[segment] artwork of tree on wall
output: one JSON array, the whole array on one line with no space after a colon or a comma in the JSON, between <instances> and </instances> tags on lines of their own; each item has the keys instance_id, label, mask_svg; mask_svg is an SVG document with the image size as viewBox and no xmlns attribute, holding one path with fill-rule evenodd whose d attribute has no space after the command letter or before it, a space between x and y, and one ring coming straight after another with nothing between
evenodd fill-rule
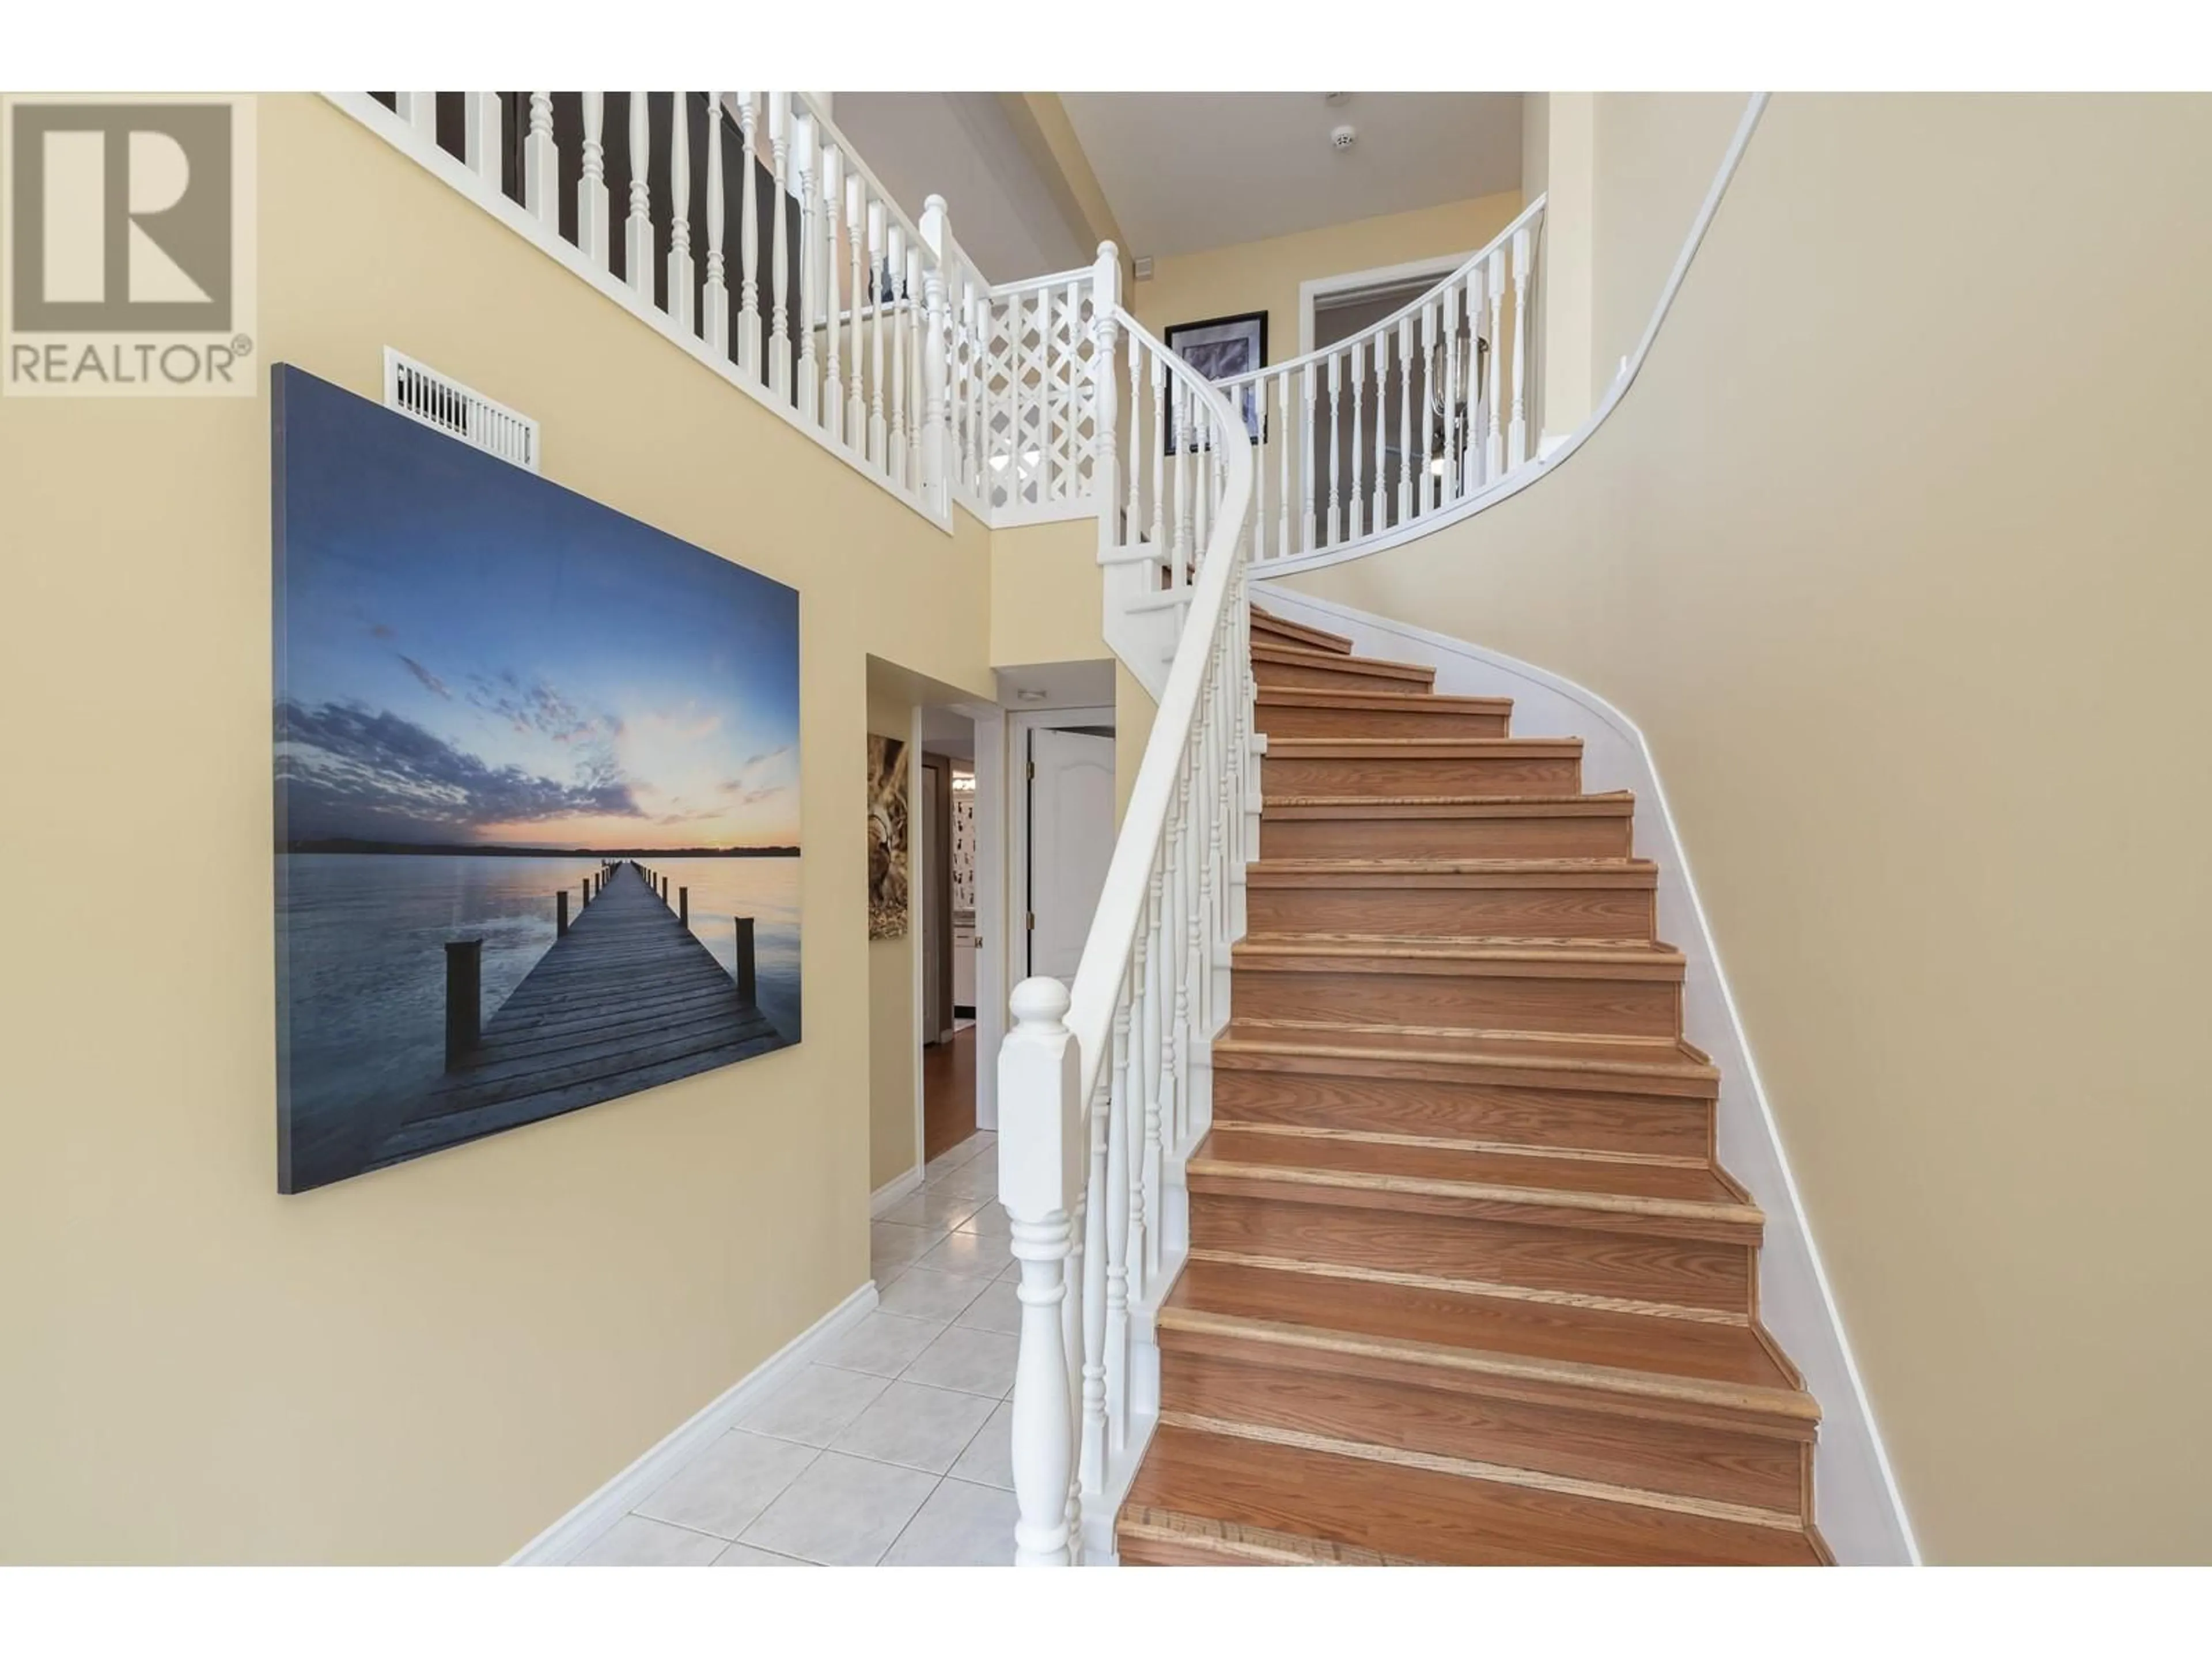
<instances>
[{"instance_id":1,"label":"artwork of tree on wall","mask_svg":"<svg viewBox=\"0 0 2212 1659\"><path fill-rule=\"evenodd\" d=\"M786 1047L800 1038L798 592L286 365L274 372L274 753L279 1190L301 1191Z\"/></svg>"},{"instance_id":2,"label":"artwork of tree on wall","mask_svg":"<svg viewBox=\"0 0 2212 1659\"><path fill-rule=\"evenodd\" d=\"M908 929L908 787L905 744L898 739L872 734L868 738L868 857L869 936L872 940L905 938Z\"/></svg>"}]
</instances>

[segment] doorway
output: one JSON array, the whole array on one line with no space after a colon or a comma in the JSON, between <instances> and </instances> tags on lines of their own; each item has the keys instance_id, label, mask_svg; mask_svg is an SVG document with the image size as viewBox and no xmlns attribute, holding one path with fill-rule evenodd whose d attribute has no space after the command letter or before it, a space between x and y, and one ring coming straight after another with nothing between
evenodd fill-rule
<instances>
[{"instance_id":1,"label":"doorway","mask_svg":"<svg viewBox=\"0 0 2212 1659\"><path fill-rule=\"evenodd\" d=\"M1321 482L1322 542L1327 544L1380 532L1398 524L1403 505L1397 485L1400 479L1419 479L1410 496L1434 500L1453 465L1446 452L1455 448L1462 470L1489 416L1482 394L1489 346L1480 320L1462 314L1457 322L1458 388L1447 408L1446 347L1417 325L1408 339L1395 328L1381 337L1382 349L1364 352L1356 376L1348 360L1342 369L1336 420L1329 419L1328 381L1323 378L1310 441L1312 477ZM1419 301L1461 262L1456 258L1328 279L1304 285L1303 335L1310 350L1333 347ZM1341 485L1340 504L1330 524L1327 497L1333 481ZM1401 365L1401 345L1412 348Z\"/></svg>"},{"instance_id":2,"label":"doorway","mask_svg":"<svg viewBox=\"0 0 2212 1659\"><path fill-rule=\"evenodd\" d=\"M915 812L915 908L919 921L919 1039L921 1046L922 1156L925 1164L971 1138L978 1128L977 1045L978 928L976 920L975 721L957 710L932 708L922 711Z\"/></svg>"}]
</instances>

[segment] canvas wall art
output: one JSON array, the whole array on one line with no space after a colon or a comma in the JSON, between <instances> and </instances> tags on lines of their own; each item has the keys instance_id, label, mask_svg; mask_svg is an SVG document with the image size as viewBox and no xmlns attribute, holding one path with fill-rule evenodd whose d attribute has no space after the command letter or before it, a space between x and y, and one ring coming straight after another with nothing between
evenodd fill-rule
<instances>
[{"instance_id":1,"label":"canvas wall art","mask_svg":"<svg viewBox=\"0 0 2212 1659\"><path fill-rule=\"evenodd\" d=\"M908 785L905 742L873 734L868 737L868 881L869 936L872 940L905 938L908 927Z\"/></svg>"},{"instance_id":2,"label":"canvas wall art","mask_svg":"<svg viewBox=\"0 0 2212 1659\"><path fill-rule=\"evenodd\" d=\"M274 747L279 1190L295 1193L790 1045L801 1037L798 592L286 365L274 371Z\"/></svg>"}]
</instances>

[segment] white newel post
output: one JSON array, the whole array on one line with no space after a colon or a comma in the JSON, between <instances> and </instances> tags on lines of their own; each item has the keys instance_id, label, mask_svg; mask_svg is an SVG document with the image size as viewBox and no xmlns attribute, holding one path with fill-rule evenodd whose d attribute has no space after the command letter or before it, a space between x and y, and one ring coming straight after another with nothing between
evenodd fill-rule
<instances>
[{"instance_id":1,"label":"white newel post","mask_svg":"<svg viewBox=\"0 0 2212 1659\"><path fill-rule=\"evenodd\" d=\"M1117 246L1110 240L1100 244L1092 272L1092 329L1094 349L1090 362L1093 409L1094 451L1091 484L1097 502L1100 526L1099 546L1103 556L1120 544L1115 519L1122 505L1119 474L1116 341L1121 271Z\"/></svg>"},{"instance_id":2,"label":"white newel post","mask_svg":"<svg viewBox=\"0 0 2212 1659\"><path fill-rule=\"evenodd\" d=\"M933 512L950 516L951 385L952 340L946 307L946 273L951 246L948 205L940 195L927 197L919 229L928 256L922 267L927 324L922 349L924 413L920 483L925 501Z\"/></svg>"},{"instance_id":3,"label":"white newel post","mask_svg":"<svg viewBox=\"0 0 2212 1659\"><path fill-rule=\"evenodd\" d=\"M1068 1498L1073 1468L1074 1425L1063 1307L1071 1241L1070 1205L1084 1149L1079 1098L1079 1054L1064 1021L1071 1003L1066 988L1050 978L1030 978L1016 987L1009 1001L1015 1023L999 1057L1000 1197L1011 1221L1012 1253L1020 1265L1021 1326L1012 1405L1012 1468L1018 1515L1015 1533L1016 1565L1066 1565L1072 1561Z\"/></svg>"}]
</instances>

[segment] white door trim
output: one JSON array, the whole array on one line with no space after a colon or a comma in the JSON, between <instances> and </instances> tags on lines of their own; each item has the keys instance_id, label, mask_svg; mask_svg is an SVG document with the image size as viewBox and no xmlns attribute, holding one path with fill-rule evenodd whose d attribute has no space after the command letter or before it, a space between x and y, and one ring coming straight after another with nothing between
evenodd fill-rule
<instances>
[{"instance_id":1,"label":"white door trim","mask_svg":"<svg viewBox=\"0 0 2212 1659\"><path fill-rule=\"evenodd\" d=\"M914 1168L920 1169L926 1162L926 1085L921 1040L925 1028L926 959L926 932L921 884L927 851L920 799L924 719L923 708L918 704L911 710L908 745L906 755L908 823L908 932L912 978L908 1043L912 1081Z\"/></svg>"},{"instance_id":2,"label":"white door trim","mask_svg":"<svg viewBox=\"0 0 2212 1659\"><path fill-rule=\"evenodd\" d=\"M1314 350L1316 313L1319 299L1334 295L1425 279L1433 281L1449 275L1472 257L1474 249L1462 252L1401 263L1398 264L1308 279L1300 283L1300 316L1298 356L1303 356Z\"/></svg>"},{"instance_id":3,"label":"white door trim","mask_svg":"<svg viewBox=\"0 0 2212 1659\"><path fill-rule=\"evenodd\" d=\"M1009 774L1006 711L993 703L955 703L951 708L973 722L975 790L975 927L978 941L975 992L975 1110L978 1130L996 1130L996 1054L1006 1033L1007 994L1006 872L1007 778Z\"/></svg>"}]
</instances>

